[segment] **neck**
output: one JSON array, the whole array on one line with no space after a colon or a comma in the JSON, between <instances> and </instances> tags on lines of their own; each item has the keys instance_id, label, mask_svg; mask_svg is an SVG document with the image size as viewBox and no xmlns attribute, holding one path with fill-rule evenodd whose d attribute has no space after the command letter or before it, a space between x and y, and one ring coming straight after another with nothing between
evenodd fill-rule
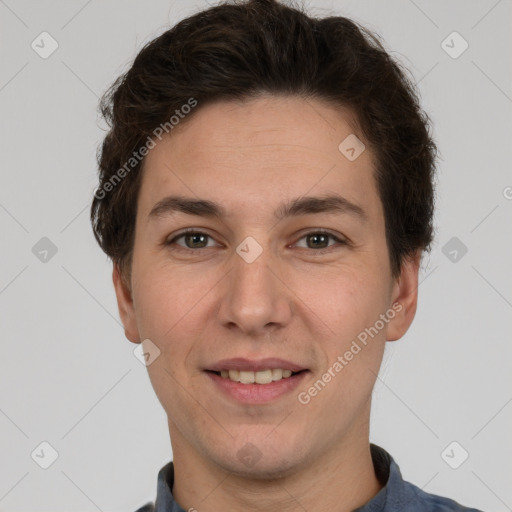
<instances>
[{"instance_id":1,"label":"neck","mask_svg":"<svg viewBox=\"0 0 512 512\"><path fill-rule=\"evenodd\" d=\"M375 474L369 446L368 423L364 425L355 425L353 430L359 435L356 440L349 436L336 446L331 446L327 452L313 459L300 463L297 470L282 477L265 480L247 478L225 470L216 464L201 457L180 435L176 429L170 429L172 442L175 480L172 492L175 500L184 510L195 509L201 512L216 512L220 510L241 510L275 512L290 512L299 509L311 511L332 510L339 512L350 512L370 501L382 487Z\"/></svg>"}]
</instances>

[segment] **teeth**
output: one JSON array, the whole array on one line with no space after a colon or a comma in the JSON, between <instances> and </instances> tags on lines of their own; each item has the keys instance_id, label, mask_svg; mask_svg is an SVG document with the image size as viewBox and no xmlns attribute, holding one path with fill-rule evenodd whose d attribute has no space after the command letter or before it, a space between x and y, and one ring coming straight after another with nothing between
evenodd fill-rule
<instances>
[{"instance_id":1,"label":"teeth","mask_svg":"<svg viewBox=\"0 0 512 512\"><path fill-rule=\"evenodd\" d=\"M239 382L243 384L250 384L255 382L255 372L249 371L240 371L239 374Z\"/></svg>"},{"instance_id":2,"label":"teeth","mask_svg":"<svg viewBox=\"0 0 512 512\"><path fill-rule=\"evenodd\" d=\"M278 381L284 378L289 378L292 374L292 370L274 369L269 369L261 371L253 372L254 371L222 370L220 373L222 378L229 378L230 380L244 384L251 384L255 383L260 384L268 384L274 381Z\"/></svg>"},{"instance_id":3,"label":"teeth","mask_svg":"<svg viewBox=\"0 0 512 512\"><path fill-rule=\"evenodd\" d=\"M272 372L272 380L274 381L281 380L283 376L283 370L281 369L273 369Z\"/></svg>"},{"instance_id":4,"label":"teeth","mask_svg":"<svg viewBox=\"0 0 512 512\"><path fill-rule=\"evenodd\" d=\"M254 379L256 383L261 384L267 384L271 382L272 382L272 370L264 370L266 371L262 371L256 372L254 373L255 379Z\"/></svg>"}]
</instances>

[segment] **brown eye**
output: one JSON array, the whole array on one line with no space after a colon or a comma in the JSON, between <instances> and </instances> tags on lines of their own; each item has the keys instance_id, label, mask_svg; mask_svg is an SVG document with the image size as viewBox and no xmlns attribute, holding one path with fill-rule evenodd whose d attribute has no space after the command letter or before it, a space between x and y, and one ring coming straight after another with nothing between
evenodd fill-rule
<instances>
[{"instance_id":1,"label":"brown eye","mask_svg":"<svg viewBox=\"0 0 512 512\"><path fill-rule=\"evenodd\" d=\"M328 232L322 231L314 231L302 236L300 240L306 239L306 249L320 250L326 249L331 246L336 244L329 244L329 238L340 244L345 245L346 243L345 241L339 238Z\"/></svg>"},{"instance_id":2,"label":"brown eye","mask_svg":"<svg viewBox=\"0 0 512 512\"><path fill-rule=\"evenodd\" d=\"M184 238L186 244L188 248L204 248L204 245L205 241L208 237L209 236L201 233L189 233L191 234L186 234L179 238Z\"/></svg>"},{"instance_id":3,"label":"brown eye","mask_svg":"<svg viewBox=\"0 0 512 512\"><path fill-rule=\"evenodd\" d=\"M185 232L183 232L165 243L166 246L176 245L184 250L196 250L205 249L212 246L207 246L208 239L211 239L211 236L205 233L199 231L189 230ZM177 243L177 241L182 239L184 240L184 244L180 243Z\"/></svg>"},{"instance_id":4,"label":"brown eye","mask_svg":"<svg viewBox=\"0 0 512 512\"><path fill-rule=\"evenodd\" d=\"M214 247L216 245L208 245L208 240L214 240L211 236L203 232L190 229L179 234L170 240L166 241L164 245L169 246L175 246L172 248L179 251L192 252L198 252L203 249ZM299 240L306 240L306 246L298 246L304 249L308 249L318 253L322 253L322 251L329 251L332 246L339 245L348 245L346 241L326 231L312 231L302 236ZM183 238L184 243L177 243ZM335 243L328 243L333 240Z\"/></svg>"}]
</instances>

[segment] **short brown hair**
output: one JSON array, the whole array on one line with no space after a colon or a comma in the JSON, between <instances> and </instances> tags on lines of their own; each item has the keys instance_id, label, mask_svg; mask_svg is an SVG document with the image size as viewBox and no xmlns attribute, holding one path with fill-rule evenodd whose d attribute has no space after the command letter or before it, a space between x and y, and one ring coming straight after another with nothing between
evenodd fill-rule
<instances>
[{"instance_id":1,"label":"short brown hair","mask_svg":"<svg viewBox=\"0 0 512 512\"><path fill-rule=\"evenodd\" d=\"M433 237L434 179L437 148L430 135L429 116L421 109L414 83L385 50L378 36L347 18L339 16L320 19L308 16L301 8L282 4L274 0L236 0L217 5L185 19L146 45L137 55L130 69L117 79L101 99L100 109L110 128L98 152L99 178L100 185L93 199L90 213L95 237L103 250L120 268L124 277L130 274L137 205L143 159L132 162L134 170L126 169L126 164L155 133L155 128L167 122L174 113L193 98L199 106L184 120L189 121L202 105L221 100L248 99L262 93L293 95L326 101L335 108L347 107L356 114L363 140L371 149L376 161L375 178L383 206L390 263L393 275L398 277L404 258L420 249L429 250Z\"/></svg>"}]
</instances>

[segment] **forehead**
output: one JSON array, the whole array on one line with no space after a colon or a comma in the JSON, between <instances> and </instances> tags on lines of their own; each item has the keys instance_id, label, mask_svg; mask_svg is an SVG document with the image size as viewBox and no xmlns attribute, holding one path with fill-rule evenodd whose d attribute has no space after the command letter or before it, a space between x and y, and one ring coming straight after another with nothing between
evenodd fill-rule
<instances>
[{"instance_id":1,"label":"forehead","mask_svg":"<svg viewBox=\"0 0 512 512\"><path fill-rule=\"evenodd\" d=\"M275 205L283 199L307 195L320 195L333 192L339 193L351 201L365 204L365 209L378 215L380 204L373 177L374 162L372 153L367 146L356 158L351 160L341 152L361 139L353 113L349 109L337 108L317 100L294 97L266 96L251 100L218 102L203 106L199 104L191 117L175 127L169 135L165 135L146 156L139 199L140 213L147 216L156 202L170 193L209 199L225 204L227 209L233 208L252 216L259 214L253 207L263 207L263 203ZM362 146L355 148L359 153Z\"/></svg>"}]
</instances>

